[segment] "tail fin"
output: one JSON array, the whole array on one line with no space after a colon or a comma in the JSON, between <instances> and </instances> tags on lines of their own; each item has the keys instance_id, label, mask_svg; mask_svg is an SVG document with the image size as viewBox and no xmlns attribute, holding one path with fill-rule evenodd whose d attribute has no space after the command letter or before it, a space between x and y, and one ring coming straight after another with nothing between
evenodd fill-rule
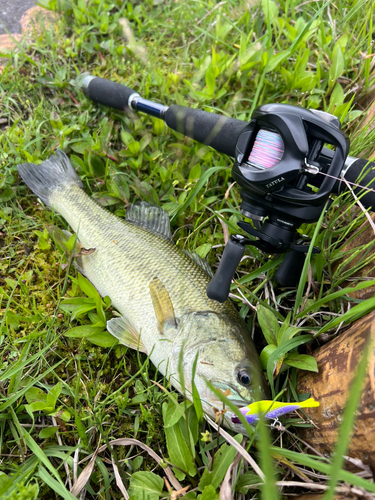
<instances>
[{"instance_id":1,"label":"tail fin","mask_svg":"<svg viewBox=\"0 0 375 500\"><path fill-rule=\"evenodd\" d=\"M38 165L31 163L20 164L17 168L20 175L26 184L46 205L51 206L50 199L51 193L57 188L71 184L76 184L82 187L82 183L75 171L67 155L62 150L59 150L47 160Z\"/></svg>"}]
</instances>

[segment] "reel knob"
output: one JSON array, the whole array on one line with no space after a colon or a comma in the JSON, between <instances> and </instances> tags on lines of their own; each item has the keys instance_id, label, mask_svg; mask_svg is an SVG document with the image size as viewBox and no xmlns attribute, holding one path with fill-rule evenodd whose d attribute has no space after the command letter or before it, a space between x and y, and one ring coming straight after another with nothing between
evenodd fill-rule
<instances>
[{"instance_id":1,"label":"reel knob","mask_svg":"<svg viewBox=\"0 0 375 500\"><path fill-rule=\"evenodd\" d=\"M247 241L247 239L241 235L237 235L231 237L231 238L226 245L218 268L214 276L209 283L207 287L207 296L211 299L223 303L228 298L231 283L237 268L246 249L245 245Z\"/></svg>"}]
</instances>

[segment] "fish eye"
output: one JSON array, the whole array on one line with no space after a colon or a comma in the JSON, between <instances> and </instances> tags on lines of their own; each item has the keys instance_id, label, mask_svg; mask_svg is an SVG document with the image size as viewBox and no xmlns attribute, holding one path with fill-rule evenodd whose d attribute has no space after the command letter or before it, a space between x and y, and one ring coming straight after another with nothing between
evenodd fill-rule
<instances>
[{"instance_id":1,"label":"fish eye","mask_svg":"<svg viewBox=\"0 0 375 500\"><path fill-rule=\"evenodd\" d=\"M241 384L245 386L247 386L251 384L251 378L249 373L248 370L244 369L240 369L238 373L238 379Z\"/></svg>"}]
</instances>

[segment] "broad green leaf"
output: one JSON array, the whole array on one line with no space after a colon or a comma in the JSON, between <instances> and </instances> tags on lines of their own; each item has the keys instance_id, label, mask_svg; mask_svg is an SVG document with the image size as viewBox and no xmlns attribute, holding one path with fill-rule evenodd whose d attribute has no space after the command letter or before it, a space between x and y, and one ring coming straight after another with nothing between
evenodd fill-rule
<instances>
[{"instance_id":1,"label":"broad green leaf","mask_svg":"<svg viewBox=\"0 0 375 500\"><path fill-rule=\"evenodd\" d=\"M272 0L262 0L262 8L264 13L265 19L266 24L274 22L277 19L278 15L279 9L276 3Z\"/></svg>"},{"instance_id":2,"label":"broad green leaf","mask_svg":"<svg viewBox=\"0 0 375 500\"><path fill-rule=\"evenodd\" d=\"M290 50L287 50L280 52L277 54L272 56L268 62L267 67L267 73L274 71L277 66L283 62L288 58L290 54Z\"/></svg>"},{"instance_id":3,"label":"broad green leaf","mask_svg":"<svg viewBox=\"0 0 375 500\"><path fill-rule=\"evenodd\" d=\"M83 338L88 337L92 335L97 334L103 331L103 327L95 327L91 325L82 325L71 329L64 333L64 336L72 338Z\"/></svg>"},{"instance_id":4,"label":"broad green leaf","mask_svg":"<svg viewBox=\"0 0 375 500\"><path fill-rule=\"evenodd\" d=\"M11 200L15 195L15 193L13 189L11 188L6 188L2 190L0 190L0 203L5 203Z\"/></svg>"},{"instance_id":5,"label":"broad green leaf","mask_svg":"<svg viewBox=\"0 0 375 500\"><path fill-rule=\"evenodd\" d=\"M302 354L296 353L289 353L284 359L284 363L290 366L304 370L318 372L318 368L317 363L314 357L309 355Z\"/></svg>"},{"instance_id":6,"label":"broad green leaf","mask_svg":"<svg viewBox=\"0 0 375 500\"><path fill-rule=\"evenodd\" d=\"M149 134L143 136L139 143L140 145L140 151L143 151L147 146L150 143L151 137Z\"/></svg>"},{"instance_id":7,"label":"broad green leaf","mask_svg":"<svg viewBox=\"0 0 375 500\"><path fill-rule=\"evenodd\" d=\"M71 146L72 150L79 154L83 154L85 151L86 150L90 150L92 145L92 140L91 138L86 141L80 142L71 143Z\"/></svg>"},{"instance_id":8,"label":"broad green leaf","mask_svg":"<svg viewBox=\"0 0 375 500\"><path fill-rule=\"evenodd\" d=\"M128 146L129 151L134 155L138 154L140 149L140 143L137 141L133 141L129 143Z\"/></svg>"},{"instance_id":9,"label":"broad green leaf","mask_svg":"<svg viewBox=\"0 0 375 500\"><path fill-rule=\"evenodd\" d=\"M196 451L195 450L195 446L200 436L199 432L200 428L194 406L190 405L185 412L186 416L184 419L179 419L179 424L181 431L186 443L190 446L191 450L191 455L195 458Z\"/></svg>"},{"instance_id":10,"label":"broad green leaf","mask_svg":"<svg viewBox=\"0 0 375 500\"><path fill-rule=\"evenodd\" d=\"M206 467L199 482L198 487L199 491L204 491L205 487L211 485L214 489L218 488L223 480L226 473L229 467L232 463L236 452L235 448L224 443L220 448L216 453L215 453L212 470L210 464ZM234 437L239 444L242 439L242 435L238 435Z\"/></svg>"},{"instance_id":11,"label":"broad green leaf","mask_svg":"<svg viewBox=\"0 0 375 500\"><path fill-rule=\"evenodd\" d=\"M263 370L266 370L267 368L268 361L270 356L274 351L277 347L275 344L270 344L266 346L265 346L262 351L260 355L260 360Z\"/></svg>"},{"instance_id":12,"label":"broad green leaf","mask_svg":"<svg viewBox=\"0 0 375 500\"><path fill-rule=\"evenodd\" d=\"M162 492L164 483L163 479L158 475L148 471L138 471L140 472L135 472L131 475L130 480L129 494L132 498L137 499L142 499L144 498L148 500L159 500L161 492Z\"/></svg>"},{"instance_id":13,"label":"broad green leaf","mask_svg":"<svg viewBox=\"0 0 375 500\"><path fill-rule=\"evenodd\" d=\"M280 327L276 317L269 309L261 305L258 305L257 310L257 315L258 319L262 332L268 343L268 344L272 344L277 345L277 337Z\"/></svg>"},{"instance_id":14,"label":"broad green leaf","mask_svg":"<svg viewBox=\"0 0 375 500\"><path fill-rule=\"evenodd\" d=\"M210 64L210 65L207 69L205 75L205 79L208 92L211 95L213 95L215 91L215 75L214 70L212 64Z\"/></svg>"},{"instance_id":15,"label":"broad green leaf","mask_svg":"<svg viewBox=\"0 0 375 500\"><path fill-rule=\"evenodd\" d=\"M86 338L87 340L96 345L102 347L106 348L110 348L117 344L118 344L118 339L117 339L111 335L108 331L104 330L102 332L98 333L94 333L94 334L87 337Z\"/></svg>"},{"instance_id":16,"label":"broad green leaf","mask_svg":"<svg viewBox=\"0 0 375 500\"><path fill-rule=\"evenodd\" d=\"M332 85L338 78L342 76L344 70L345 64L343 53L341 48L339 44L336 44L336 45L333 51L332 58L332 63L329 72L329 78Z\"/></svg>"},{"instance_id":17,"label":"broad green leaf","mask_svg":"<svg viewBox=\"0 0 375 500\"><path fill-rule=\"evenodd\" d=\"M59 407L58 410L53 413L50 413L50 416L58 417L60 419L66 422L67 422L70 420L71 416L69 412L61 407Z\"/></svg>"},{"instance_id":18,"label":"broad green leaf","mask_svg":"<svg viewBox=\"0 0 375 500\"><path fill-rule=\"evenodd\" d=\"M0 495L3 495L8 489L12 483L13 482L11 478L8 477L5 473L1 472L0 473Z\"/></svg>"},{"instance_id":19,"label":"broad green leaf","mask_svg":"<svg viewBox=\"0 0 375 500\"><path fill-rule=\"evenodd\" d=\"M55 407L56 403L57 400L62 390L62 384L63 383L59 382L53 387L52 387L47 395L47 401L51 406Z\"/></svg>"},{"instance_id":20,"label":"broad green leaf","mask_svg":"<svg viewBox=\"0 0 375 500\"><path fill-rule=\"evenodd\" d=\"M277 363L286 353L299 346L312 340L312 338L310 335L298 336L300 337L290 339L290 340L277 347L270 356L268 361L267 368L267 373L268 379L270 383L272 392L272 398L274 398L275 394L273 380L273 374L275 367Z\"/></svg>"},{"instance_id":21,"label":"broad green leaf","mask_svg":"<svg viewBox=\"0 0 375 500\"><path fill-rule=\"evenodd\" d=\"M217 490L211 485L208 485L204 487L202 494L198 497L199 499L200 500L220 500L220 493L215 491Z\"/></svg>"},{"instance_id":22,"label":"broad green leaf","mask_svg":"<svg viewBox=\"0 0 375 500\"><path fill-rule=\"evenodd\" d=\"M178 403L175 395L171 393L170 396L170 400L167 405L165 412L163 411L164 428L173 427L181 418L186 416L185 415L183 403L181 404Z\"/></svg>"},{"instance_id":23,"label":"broad green leaf","mask_svg":"<svg viewBox=\"0 0 375 500\"><path fill-rule=\"evenodd\" d=\"M189 176L189 180L192 180L199 179L201 175L201 166L199 162L190 170Z\"/></svg>"},{"instance_id":24,"label":"broad green leaf","mask_svg":"<svg viewBox=\"0 0 375 500\"><path fill-rule=\"evenodd\" d=\"M335 108L336 107L342 104L344 100L344 92L342 86L338 83L337 82L331 94L330 101L329 112L333 112Z\"/></svg>"},{"instance_id":25,"label":"broad green leaf","mask_svg":"<svg viewBox=\"0 0 375 500\"><path fill-rule=\"evenodd\" d=\"M34 402L29 404L29 406L32 412L39 411L45 411L46 413L50 412L54 410L54 407L45 402L40 401L36 401Z\"/></svg>"},{"instance_id":26,"label":"broad green leaf","mask_svg":"<svg viewBox=\"0 0 375 500\"><path fill-rule=\"evenodd\" d=\"M192 459L191 454L183 436L182 432L178 423L170 427L165 428L164 431L166 436L167 446L170 462L181 470L186 474L192 477L196 476L196 471L194 463ZM163 420L165 423L166 413L168 406L165 402L162 407L163 411Z\"/></svg>"},{"instance_id":27,"label":"broad green leaf","mask_svg":"<svg viewBox=\"0 0 375 500\"><path fill-rule=\"evenodd\" d=\"M278 345L280 345L288 340L289 340L302 330L301 328L293 327L291 326L287 328L282 332L282 336L279 331L278 340Z\"/></svg>"},{"instance_id":28,"label":"broad green leaf","mask_svg":"<svg viewBox=\"0 0 375 500\"><path fill-rule=\"evenodd\" d=\"M45 405L47 402L47 394L41 389L35 387L31 387L25 394L25 397L28 403L31 404L35 402L43 402Z\"/></svg>"},{"instance_id":29,"label":"broad green leaf","mask_svg":"<svg viewBox=\"0 0 375 500\"><path fill-rule=\"evenodd\" d=\"M212 247L212 245L208 243L205 243L195 248L195 252L203 259L205 259L205 258L210 251Z\"/></svg>"},{"instance_id":30,"label":"broad green leaf","mask_svg":"<svg viewBox=\"0 0 375 500\"><path fill-rule=\"evenodd\" d=\"M60 427L56 426L54 427L47 427L41 430L39 434L39 438L42 439L46 439L52 436L56 433L59 428Z\"/></svg>"},{"instance_id":31,"label":"broad green leaf","mask_svg":"<svg viewBox=\"0 0 375 500\"><path fill-rule=\"evenodd\" d=\"M165 128L165 123L163 120L155 118L152 118L153 128L153 133L156 135L161 135L163 132Z\"/></svg>"},{"instance_id":32,"label":"broad green leaf","mask_svg":"<svg viewBox=\"0 0 375 500\"><path fill-rule=\"evenodd\" d=\"M94 301L91 299L87 299L91 302L87 303L84 303L80 305L76 304L71 304L65 303L65 301L60 305L60 309L66 312L70 312L71 314L71 318L69 319L73 320L86 313L96 308Z\"/></svg>"},{"instance_id":33,"label":"broad green leaf","mask_svg":"<svg viewBox=\"0 0 375 500\"><path fill-rule=\"evenodd\" d=\"M80 288L89 298L96 299L99 294L98 293L98 292L92 283L80 273L78 273L78 284Z\"/></svg>"}]
</instances>

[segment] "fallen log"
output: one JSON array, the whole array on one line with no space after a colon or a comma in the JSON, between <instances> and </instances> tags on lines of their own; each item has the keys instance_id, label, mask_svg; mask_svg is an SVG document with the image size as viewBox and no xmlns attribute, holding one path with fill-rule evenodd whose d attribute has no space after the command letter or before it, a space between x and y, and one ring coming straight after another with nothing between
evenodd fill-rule
<instances>
[{"instance_id":1,"label":"fallen log","mask_svg":"<svg viewBox=\"0 0 375 500\"><path fill-rule=\"evenodd\" d=\"M300 371L297 386L298 393L308 393L321 403L319 407L304 410L314 423L312 428L300 429L299 433L300 437L322 454L331 454L334 450L339 428L353 377L366 344L370 339L375 347L375 311L356 322L345 332L314 352L319 369L319 373L305 372ZM367 368L365 384L350 441L348 455L359 459L365 464L369 465L374 473L375 469L375 353L372 347Z\"/></svg>"}]
</instances>

